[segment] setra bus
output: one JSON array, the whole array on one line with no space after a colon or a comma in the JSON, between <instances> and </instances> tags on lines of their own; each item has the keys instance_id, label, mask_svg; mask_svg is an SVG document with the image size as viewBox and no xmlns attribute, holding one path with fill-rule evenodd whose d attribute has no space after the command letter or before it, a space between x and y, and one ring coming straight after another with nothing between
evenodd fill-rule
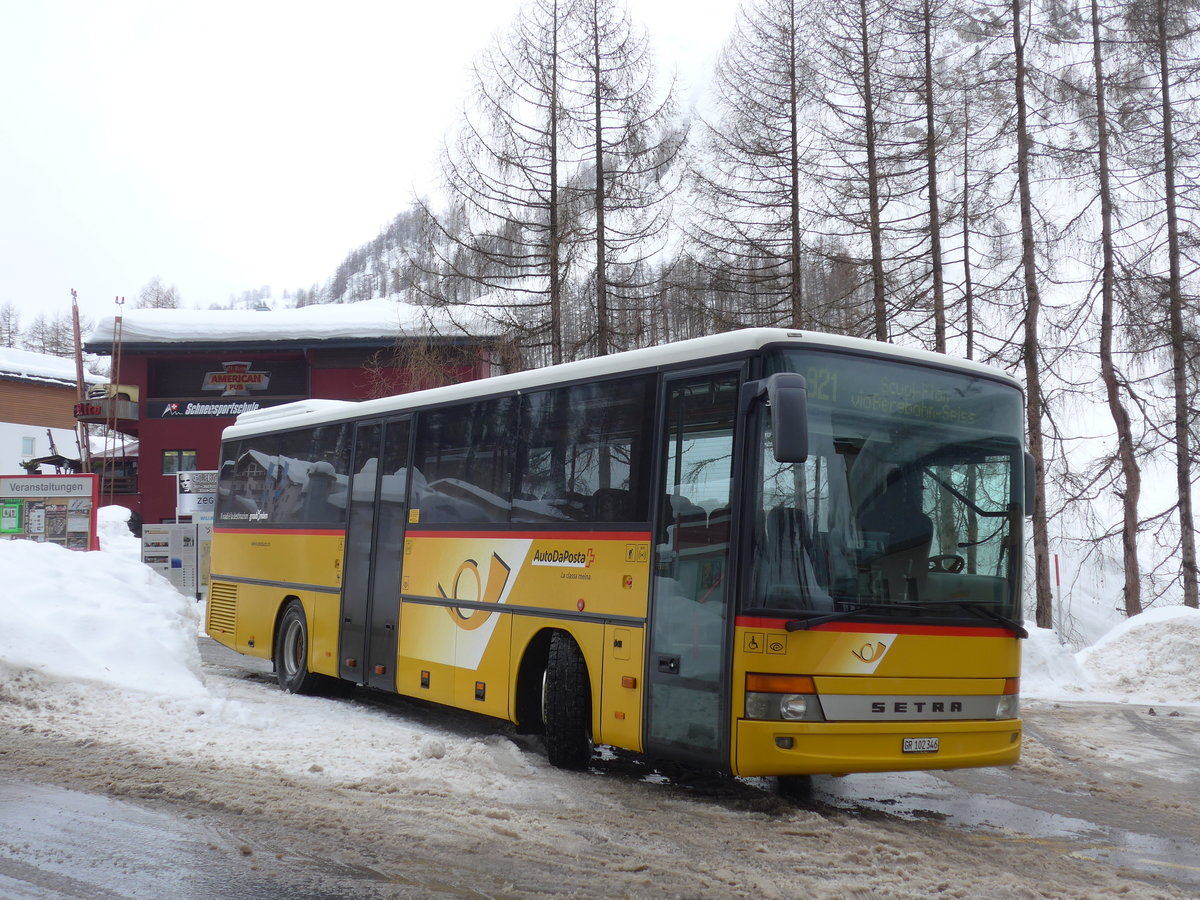
<instances>
[{"instance_id":1,"label":"setra bus","mask_svg":"<svg viewBox=\"0 0 1200 900\"><path fill-rule=\"evenodd\" d=\"M370 401L310 400L243 414L223 435L206 631L241 653L272 659L282 688L302 694L358 684L509 720L522 733L542 733L552 764L584 767L597 743L749 777L1013 764L1020 751L1019 690L1023 521L1033 469L1023 449L1023 395L1013 378L981 364L859 339L776 329L752 329Z\"/></svg>"}]
</instances>

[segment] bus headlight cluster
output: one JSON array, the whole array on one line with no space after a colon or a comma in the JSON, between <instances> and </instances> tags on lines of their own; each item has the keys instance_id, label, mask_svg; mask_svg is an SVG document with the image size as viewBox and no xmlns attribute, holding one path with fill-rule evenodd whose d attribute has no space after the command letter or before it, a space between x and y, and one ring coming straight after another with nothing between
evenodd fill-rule
<instances>
[{"instance_id":1,"label":"bus headlight cluster","mask_svg":"<svg viewBox=\"0 0 1200 900\"><path fill-rule=\"evenodd\" d=\"M1005 679L1004 690L997 703L996 720L1019 718L1020 678L1013 677Z\"/></svg>"},{"instance_id":2,"label":"bus headlight cluster","mask_svg":"<svg viewBox=\"0 0 1200 900\"><path fill-rule=\"evenodd\" d=\"M749 719L783 720L788 721L824 721L817 697L813 695L783 694L756 692L747 692L745 704L745 717Z\"/></svg>"},{"instance_id":3,"label":"bus headlight cluster","mask_svg":"<svg viewBox=\"0 0 1200 900\"><path fill-rule=\"evenodd\" d=\"M1007 694L1000 697L997 704L996 719L1013 719L1019 717L1019 694Z\"/></svg>"},{"instance_id":4,"label":"bus headlight cluster","mask_svg":"<svg viewBox=\"0 0 1200 900\"><path fill-rule=\"evenodd\" d=\"M749 719L796 721L825 721L811 677L756 674L751 673L746 676L745 717Z\"/></svg>"}]
</instances>

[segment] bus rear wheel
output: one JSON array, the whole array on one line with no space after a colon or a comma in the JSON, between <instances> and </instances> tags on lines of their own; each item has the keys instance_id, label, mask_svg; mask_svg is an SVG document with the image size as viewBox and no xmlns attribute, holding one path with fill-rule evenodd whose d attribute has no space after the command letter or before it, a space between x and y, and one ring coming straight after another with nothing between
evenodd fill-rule
<instances>
[{"instance_id":1,"label":"bus rear wheel","mask_svg":"<svg viewBox=\"0 0 1200 900\"><path fill-rule=\"evenodd\" d=\"M592 755L591 716L591 690L586 665L582 652L573 639L565 632L555 632L551 638L543 687L543 717L545 728L545 741L549 762L558 768L579 769L586 766Z\"/></svg>"},{"instance_id":2,"label":"bus rear wheel","mask_svg":"<svg viewBox=\"0 0 1200 900\"><path fill-rule=\"evenodd\" d=\"M273 661L279 685L287 692L299 694L316 694L322 691L325 679L320 675L311 673L308 668L308 657L309 643L306 619L302 605L293 599L286 607L280 620L275 640Z\"/></svg>"}]
</instances>

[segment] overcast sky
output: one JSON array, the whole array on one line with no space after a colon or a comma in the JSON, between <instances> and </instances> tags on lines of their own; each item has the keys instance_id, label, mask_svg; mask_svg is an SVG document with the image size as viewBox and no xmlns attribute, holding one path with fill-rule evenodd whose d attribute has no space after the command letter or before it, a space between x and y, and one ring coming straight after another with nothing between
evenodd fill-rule
<instances>
[{"instance_id":1,"label":"overcast sky","mask_svg":"<svg viewBox=\"0 0 1200 900\"><path fill-rule=\"evenodd\" d=\"M39 313L67 312L72 288L79 290L83 311L94 318L113 313L115 295L130 300L155 275L178 287L185 306L207 306L254 287L271 284L276 294L325 281L350 250L366 242L433 182L437 152L463 103L471 61L512 21L520 0L363 0L359 2L97 2L0 0L0 303L17 303L25 327ZM663 73L678 71L685 99L701 85L733 22L736 0L628 0L633 17L651 31Z\"/></svg>"}]
</instances>

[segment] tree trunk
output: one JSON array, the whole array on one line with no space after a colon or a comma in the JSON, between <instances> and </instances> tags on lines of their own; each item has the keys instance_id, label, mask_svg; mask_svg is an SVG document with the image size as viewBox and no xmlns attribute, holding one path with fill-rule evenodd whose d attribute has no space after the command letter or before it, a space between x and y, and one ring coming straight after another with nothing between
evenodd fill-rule
<instances>
[{"instance_id":1,"label":"tree trunk","mask_svg":"<svg viewBox=\"0 0 1200 900\"><path fill-rule=\"evenodd\" d=\"M606 208L603 130L601 103L603 87L601 80L600 37L597 3L591 4L592 20L591 34L593 53L593 126L595 130L595 161L594 206L596 221L595 247L596 267L597 356L607 355L611 348L611 334L608 301L605 218Z\"/></svg>"},{"instance_id":2,"label":"tree trunk","mask_svg":"<svg viewBox=\"0 0 1200 900\"><path fill-rule=\"evenodd\" d=\"M944 276L942 258L938 183L937 150L935 134L933 67L933 26L930 0L923 0L922 7L924 46L923 99L925 108L926 130L925 149L928 189L931 267L933 284L933 308L936 352L946 353L947 348L947 334L944 293Z\"/></svg>"},{"instance_id":3,"label":"tree trunk","mask_svg":"<svg viewBox=\"0 0 1200 900\"><path fill-rule=\"evenodd\" d=\"M1031 181L1029 153L1030 147L1025 90L1026 72L1024 39L1022 33L1022 0L1011 0L1012 29L1015 67L1015 97L1017 117L1017 160L1020 207L1022 258L1026 300L1023 337L1023 360L1026 377L1028 446L1034 460L1035 475L1032 538L1034 553L1035 597L1035 619L1038 627L1049 628L1053 626L1053 605L1049 566L1048 526L1045 481L1044 444L1042 427L1043 401L1040 381L1038 324L1040 305L1032 216Z\"/></svg>"},{"instance_id":4,"label":"tree trunk","mask_svg":"<svg viewBox=\"0 0 1200 900\"><path fill-rule=\"evenodd\" d=\"M799 91L797 65L797 9L795 4L790 4L789 33L791 49L788 60L789 71L790 127L790 174L791 178L790 205L790 283L789 287L792 317L791 327L798 329L804 328L807 324L804 307L803 278L801 267L800 184L799 132Z\"/></svg>"},{"instance_id":5,"label":"tree trunk","mask_svg":"<svg viewBox=\"0 0 1200 900\"><path fill-rule=\"evenodd\" d=\"M551 72L551 85L549 111L550 170L548 223L549 231L548 257L551 342L551 358L553 365L563 362L562 283L560 267L561 244L559 231L558 168L559 159L558 142L559 93L558 6L557 1L553 5Z\"/></svg>"},{"instance_id":6,"label":"tree trunk","mask_svg":"<svg viewBox=\"0 0 1200 900\"><path fill-rule=\"evenodd\" d=\"M880 191L876 139L876 131L867 7L866 0L859 0L860 49L862 65L865 140L868 172L869 218L874 338L886 342L889 336L883 262Z\"/></svg>"},{"instance_id":7,"label":"tree trunk","mask_svg":"<svg viewBox=\"0 0 1200 900\"><path fill-rule=\"evenodd\" d=\"M1100 359L1101 374L1106 392L1108 406L1116 427L1118 443L1117 450L1122 473L1122 550L1124 581L1123 596L1126 615L1130 617L1141 612L1140 570L1137 545L1138 523L1138 506L1141 488L1140 471L1135 457L1130 417L1122 401L1119 383L1113 359L1114 296L1115 268L1113 237L1113 214L1109 160L1109 138L1098 0L1091 0L1091 25L1096 109L1102 239L1102 301Z\"/></svg>"},{"instance_id":8,"label":"tree trunk","mask_svg":"<svg viewBox=\"0 0 1200 900\"><path fill-rule=\"evenodd\" d=\"M1174 399L1174 437L1176 445L1176 471L1182 563L1181 572L1185 605L1196 609L1199 600L1194 518L1191 489L1191 459L1186 378L1186 352L1183 313L1173 116L1171 94L1171 75L1169 61L1167 0L1156 0L1156 17L1161 87L1163 158L1169 263L1168 297L1169 305L1169 323Z\"/></svg>"}]
</instances>

